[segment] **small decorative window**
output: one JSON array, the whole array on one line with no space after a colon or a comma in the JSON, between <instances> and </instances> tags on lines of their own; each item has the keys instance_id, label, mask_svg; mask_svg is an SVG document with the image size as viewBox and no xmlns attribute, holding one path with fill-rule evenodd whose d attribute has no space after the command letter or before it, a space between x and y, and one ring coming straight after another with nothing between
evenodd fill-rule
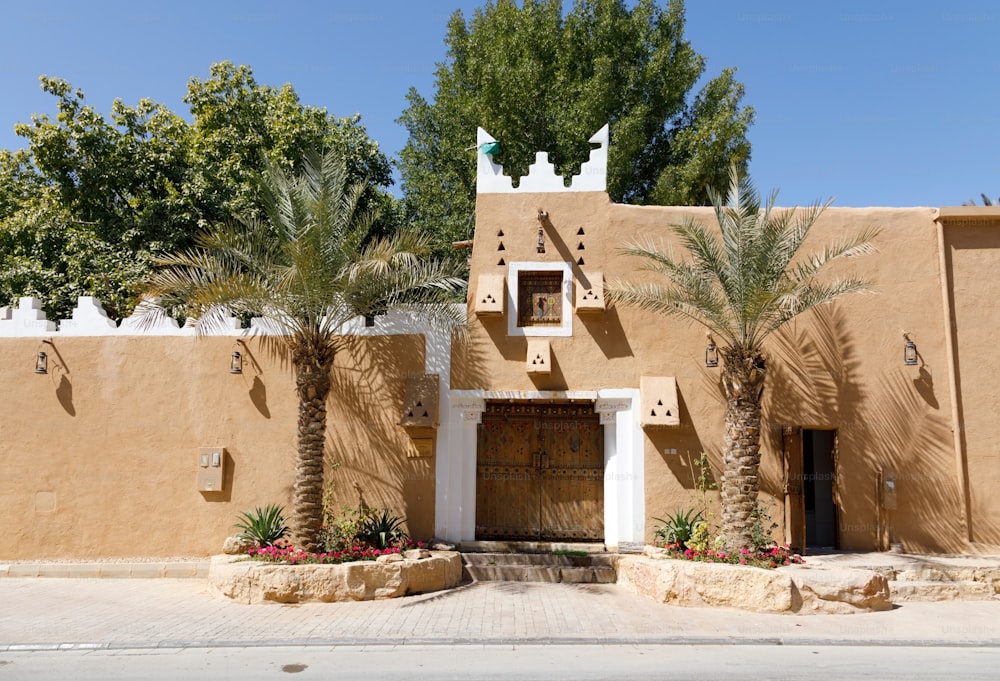
<instances>
[{"instance_id":1,"label":"small decorative window","mask_svg":"<svg viewBox=\"0 0 1000 681\"><path fill-rule=\"evenodd\" d=\"M559 262L518 261L510 263L506 279L507 336L522 336L549 337L572 336L573 307L572 262Z\"/></svg>"},{"instance_id":2,"label":"small decorative window","mask_svg":"<svg viewBox=\"0 0 1000 681\"><path fill-rule=\"evenodd\" d=\"M539 326L558 326L562 325L563 301L563 273L558 271L534 271L521 272L518 281L518 327Z\"/></svg>"}]
</instances>

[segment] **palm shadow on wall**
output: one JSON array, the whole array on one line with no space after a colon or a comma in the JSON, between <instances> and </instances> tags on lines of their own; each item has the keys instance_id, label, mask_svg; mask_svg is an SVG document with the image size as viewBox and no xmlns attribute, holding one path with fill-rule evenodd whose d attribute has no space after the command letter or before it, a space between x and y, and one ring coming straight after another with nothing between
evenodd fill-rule
<instances>
[{"instance_id":1,"label":"palm shadow on wall","mask_svg":"<svg viewBox=\"0 0 1000 681\"><path fill-rule=\"evenodd\" d=\"M424 338L411 335L405 343L400 336L338 337L338 359L331 373L331 384L327 421L327 450L339 465L336 470L325 469L326 482L335 484L335 511L342 505L357 506L362 502L376 508L386 508L408 520L408 529L415 538L429 538L432 534L435 482L434 457L411 458L406 455L410 447L409 435L398 423L401 417L407 376L424 373Z\"/></svg>"},{"instance_id":2,"label":"palm shadow on wall","mask_svg":"<svg viewBox=\"0 0 1000 681\"><path fill-rule=\"evenodd\" d=\"M876 549L882 527L888 525L890 542L897 527L905 526L909 549L937 551L956 548L959 489L952 472L954 465L949 417L941 412L930 367L924 366L922 371L908 371L911 367L895 366L887 356L876 376L862 362L857 341L837 303L816 309L809 317L796 321L768 340L769 374L765 397L763 434L776 459L768 468L768 488L782 489L782 425L838 430L837 484L842 548ZM899 509L879 521L881 496L878 487L882 472L895 472ZM905 513L905 518L892 516Z\"/></svg>"}]
</instances>

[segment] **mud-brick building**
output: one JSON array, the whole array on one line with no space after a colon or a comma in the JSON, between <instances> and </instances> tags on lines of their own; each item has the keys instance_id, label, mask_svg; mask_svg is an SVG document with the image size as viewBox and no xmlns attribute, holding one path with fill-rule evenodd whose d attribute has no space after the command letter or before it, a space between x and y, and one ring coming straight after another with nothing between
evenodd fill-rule
<instances>
[{"instance_id":1,"label":"mud-brick building","mask_svg":"<svg viewBox=\"0 0 1000 681\"><path fill-rule=\"evenodd\" d=\"M558 178L543 152L517 186L487 154L489 134L479 131L478 194L467 306L470 334L461 342L425 326L420 318L391 314L345 324L329 405L330 499L335 506L365 502L406 516L413 535L460 541L496 539L603 542L609 549L651 541L656 517L699 504L697 457L704 451L718 479L724 407L718 367L707 366L705 331L684 322L606 303L605 282L649 276L619 250L625 242L651 239L671 245L670 225L691 217L711 225L715 217L708 208L627 206L611 203L606 192L607 127L590 140L597 146L577 177ZM869 224L878 225L880 254L837 264L871 279L875 293L848 297L796 320L765 344L770 362L763 410L761 490L780 538L801 547L967 553L1000 551L1000 387L994 342L1000 326L1000 208L835 208L825 211L804 247L805 252ZM239 512L265 503L291 503L296 413L291 367L268 340L279 331L261 325L198 338L193 330L111 322L93 299L82 299L71 321L49 322L30 298L14 309L0 308L0 508L9 530L0 559L217 553ZM43 352L46 372L35 373Z\"/></svg>"}]
</instances>

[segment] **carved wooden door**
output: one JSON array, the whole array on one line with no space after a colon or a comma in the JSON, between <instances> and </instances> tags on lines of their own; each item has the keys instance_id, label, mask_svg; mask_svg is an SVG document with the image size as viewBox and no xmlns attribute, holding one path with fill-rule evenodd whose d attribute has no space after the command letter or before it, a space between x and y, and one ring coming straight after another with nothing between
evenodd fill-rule
<instances>
[{"instance_id":1,"label":"carved wooden door","mask_svg":"<svg viewBox=\"0 0 1000 681\"><path fill-rule=\"evenodd\" d=\"M784 540L794 552L805 553L805 514L802 427L784 426L782 430L783 460L784 468L784 509L785 531Z\"/></svg>"},{"instance_id":2,"label":"carved wooden door","mask_svg":"<svg viewBox=\"0 0 1000 681\"><path fill-rule=\"evenodd\" d=\"M511 404L489 403L479 427L477 481L476 539L546 540L551 541L603 541L603 430L591 404Z\"/></svg>"}]
</instances>

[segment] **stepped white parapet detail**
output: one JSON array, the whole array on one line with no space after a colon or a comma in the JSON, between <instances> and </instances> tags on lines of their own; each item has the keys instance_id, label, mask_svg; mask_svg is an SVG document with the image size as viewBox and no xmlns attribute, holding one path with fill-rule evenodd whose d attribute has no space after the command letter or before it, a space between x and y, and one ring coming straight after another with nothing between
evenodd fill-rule
<instances>
[{"instance_id":1,"label":"stepped white parapet detail","mask_svg":"<svg viewBox=\"0 0 1000 681\"><path fill-rule=\"evenodd\" d=\"M59 329L62 334L71 335L85 335L90 336L116 334L118 330L116 323L109 318L101 303L96 297L88 296L79 296L77 307L73 310L71 319L65 319L60 322Z\"/></svg>"},{"instance_id":2,"label":"stepped white parapet detail","mask_svg":"<svg viewBox=\"0 0 1000 681\"><path fill-rule=\"evenodd\" d=\"M21 297L17 308L3 308L0 312L0 337L16 337L46 335L56 330L56 323L47 320L45 312L41 309L42 301L32 297Z\"/></svg>"},{"instance_id":3,"label":"stepped white parapet detail","mask_svg":"<svg viewBox=\"0 0 1000 681\"><path fill-rule=\"evenodd\" d=\"M498 141L482 128L477 128L477 193L519 193L537 192L541 193L564 192L606 192L609 133L609 127L606 123L589 141L599 146L591 151L589 160L582 164L580 174L573 177L567 187L563 177L556 175L554 167L548 160L548 153L540 151L536 153L536 162L530 165L528 174L520 179L519 186L514 188L512 178L503 172L503 166L494 162L491 156L483 152L483 146Z\"/></svg>"}]
</instances>

